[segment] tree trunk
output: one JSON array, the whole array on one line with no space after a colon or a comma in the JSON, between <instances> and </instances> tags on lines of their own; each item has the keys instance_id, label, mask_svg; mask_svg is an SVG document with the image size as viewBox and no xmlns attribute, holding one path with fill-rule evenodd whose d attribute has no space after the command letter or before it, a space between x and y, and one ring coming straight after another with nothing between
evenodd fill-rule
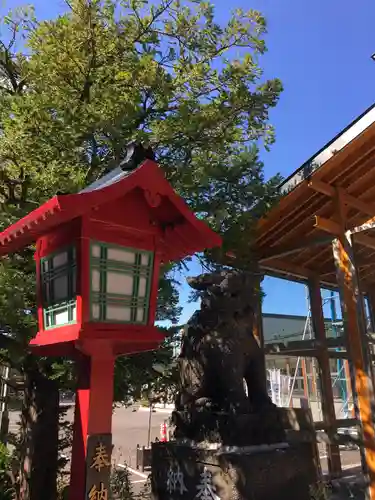
<instances>
[{"instance_id":1,"label":"tree trunk","mask_svg":"<svg viewBox=\"0 0 375 500\"><path fill-rule=\"evenodd\" d=\"M20 454L19 489L18 500L56 500L57 494L58 446L59 412L59 395L57 383L47 377L33 364L25 373L25 384L23 406L21 420L21 431Z\"/></svg>"}]
</instances>

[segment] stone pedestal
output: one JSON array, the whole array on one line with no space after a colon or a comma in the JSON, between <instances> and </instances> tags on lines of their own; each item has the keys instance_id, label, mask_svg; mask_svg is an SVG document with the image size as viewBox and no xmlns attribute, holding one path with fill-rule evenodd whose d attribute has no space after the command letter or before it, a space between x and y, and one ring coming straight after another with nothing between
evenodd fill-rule
<instances>
[{"instance_id":1,"label":"stone pedestal","mask_svg":"<svg viewBox=\"0 0 375 500\"><path fill-rule=\"evenodd\" d=\"M240 415L242 440L246 445L239 445L240 435L233 429L224 435L228 438L229 434L237 442L232 447L229 443L218 442L218 435L200 442L178 439L164 443L154 443L152 447L152 491L154 500L274 500L311 500L310 490L319 482L320 472L317 461L316 445L312 442L311 423L309 413L302 410L294 411L286 410L280 413L280 417L285 423L285 438L282 442L248 445L249 436L255 433L245 431L244 422L246 416ZM248 423L252 423L253 415L247 415Z\"/></svg>"},{"instance_id":2,"label":"stone pedestal","mask_svg":"<svg viewBox=\"0 0 375 500\"><path fill-rule=\"evenodd\" d=\"M153 444L152 457L152 481L153 499L158 500L191 500L195 499L210 500L310 500L310 486L317 482L316 468L311 455L311 448L308 444L294 445L283 443L266 446L240 447L212 449L174 442Z\"/></svg>"}]
</instances>

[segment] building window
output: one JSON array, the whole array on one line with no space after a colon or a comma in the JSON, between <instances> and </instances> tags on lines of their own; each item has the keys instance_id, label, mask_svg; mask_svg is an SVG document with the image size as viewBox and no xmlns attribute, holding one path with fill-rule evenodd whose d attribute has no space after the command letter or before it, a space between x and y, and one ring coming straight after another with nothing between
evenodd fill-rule
<instances>
[{"instance_id":1,"label":"building window","mask_svg":"<svg viewBox=\"0 0 375 500\"><path fill-rule=\"evenodd\" d=\"M75 248L72 247L51 255L41 260L41 271L44 323L46 329L73 323L76 321L76 257Z\"/></svg>"},{"instance_id":2,"label":"building window","mask_svg":"<svg viewBox=\"0 0 375 500\"><path fill-rule=\"evenodd\" d=\"M91 243L91 263L90 267L91 277L91 320L101 322L147 324L150 291L153 263L153 253L135 249L116 246L95 242Z\"/></svg>"}]
</instances>

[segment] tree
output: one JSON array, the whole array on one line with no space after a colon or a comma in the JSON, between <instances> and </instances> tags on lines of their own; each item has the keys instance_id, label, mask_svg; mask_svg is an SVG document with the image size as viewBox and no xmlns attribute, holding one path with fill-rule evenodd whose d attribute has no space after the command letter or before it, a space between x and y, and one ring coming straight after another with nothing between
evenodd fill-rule
<instances>
[{"instance_id":1,"label":"tree","mask_svg":"<svg viewBox=\"0 0 375 500\"><path fill-rule=\"evenodd\" d=\"M203 1L160 0L157 4L139 0L73 0L67 3L67 13L49 21L38 21L31 11L23 10L6 17L3 24L9 29L0 44L0 179L1 227L5 227L58 191L71 192L82 187L115 166L123 156L126 144L131 140L143 141L152 147L169 180L197 214L224 235L223 253L205 255L206 262L225 262L225 253L229 250L236 252L236 266L251 269L254 262L250 250L253 223L272 201L278 177L265 182L258 149L262 141L267 148L274 140L273 130L268 121L268 112L277 102L282 87L279 79L263 80L258 60L265 50L264 35L266 31L265 19L256 11L236 10L223 26L215 20L213 5ZM57 395L59 386L72 382L70 366L66 362L35 358L27 349L27 342L36 330L32 248L3 260L0 266L0 314L9 334L1 335L2 356L25 375L25 397L20 498L53 500L57 495L54 483L57 443ZM166 280L161 281L161 304L158 317L177 320L178 291L172 279L175 267L167 266ZM124 391L137 386L132 380L140 365L144 366L155 361L153 355L120 361L117 372L127 374L127 384L117 384L118 399L123 399ZM32 446L39 434L42 425L49 445L44 449ZM34 465L47 460L52 466L43 472ZM148 369L147 383L153 380Z\"/></svg>"}]
</instances>

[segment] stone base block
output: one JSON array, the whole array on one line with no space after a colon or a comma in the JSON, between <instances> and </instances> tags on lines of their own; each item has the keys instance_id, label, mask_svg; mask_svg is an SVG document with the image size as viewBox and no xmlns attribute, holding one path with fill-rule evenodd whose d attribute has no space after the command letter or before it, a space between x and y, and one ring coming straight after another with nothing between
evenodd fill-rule
<instances>
[{"instance_id":1,"label":"stone base block","mask_svg":"<svg viewBox=\"0 0 375 500\"><path fill-rule=\"evenodd\" d=\"M208 444L199 446L188 443L170 441L166 443L153 443L152 448L152 499L157 500L268 500L311 500L310 492L318 482L318 468L311 443L282 443L243 447L217 446Z\"/></svg>"}]
</instances>

